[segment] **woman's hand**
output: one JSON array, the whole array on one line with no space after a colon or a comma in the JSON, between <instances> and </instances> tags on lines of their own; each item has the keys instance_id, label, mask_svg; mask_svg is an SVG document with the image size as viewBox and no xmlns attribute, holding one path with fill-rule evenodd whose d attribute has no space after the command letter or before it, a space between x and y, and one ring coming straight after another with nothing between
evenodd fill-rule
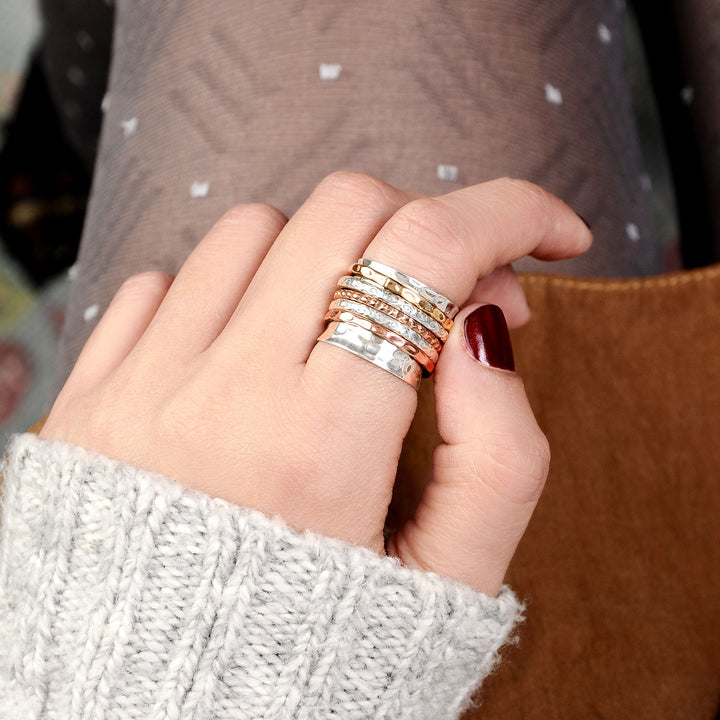
<instances>
[{"instance_id":1,"label":"woman's hand","mask_svg":"<svg viewBox=\"0 0 720 720\"><path fill-rule=\"evenodd\" d=\"M417 198L368 176L340 172L325 179L290 221L269 205L242 205L228 212L196 247L175 279L157 271L133 276L123 285L90 338L48 418L40 436L70 442L175 479L201 491L281 517L298 530L308 529L384 552L383 527L402 443L416 408L416 393L410 386L348 352L316 340L338 279L358 257L370 257L417 278L463 307L437 365L435 384L438 424L443 441L434 455L434 473L415 516L388 541L388 550L408 565L431 570L495 595L542 488L549 460L546 440L534 420L519 377L510 370L493 368L470 357L464 333L465 319L480 301L502 305L511 324L523 323L528 313L522 291L507 265L526 254L550 260L573 256L587 249L592 236L572 209L537 187L521 181L497 180L434 198ZM496 333L473 316L470 327L492 356Z\"/></svg>"}]
</instances>

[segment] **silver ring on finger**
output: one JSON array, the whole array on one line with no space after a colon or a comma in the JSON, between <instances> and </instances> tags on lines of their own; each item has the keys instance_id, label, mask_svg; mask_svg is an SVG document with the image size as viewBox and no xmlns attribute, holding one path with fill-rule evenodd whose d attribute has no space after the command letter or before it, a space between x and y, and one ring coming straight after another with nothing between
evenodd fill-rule
<instances>
[{"instance_id":1,"label":"silver ring on finger","mask_svg":"<svg viewBox=\"0 0 720 720\"><path fill-rule=\"evenodd\" d=\"M338 283L340 298L337 292L324 319L329 324L317 340L339 347L360 357L400 379L417 389L421 377L431 376L453 323L452 318L460 309L447 298L407 274L372 260L362 258L349 269L352 275L341 277ZM348 291L354 293L352 298L342 297L342 293Z\"/></svg>"}]
</instances>

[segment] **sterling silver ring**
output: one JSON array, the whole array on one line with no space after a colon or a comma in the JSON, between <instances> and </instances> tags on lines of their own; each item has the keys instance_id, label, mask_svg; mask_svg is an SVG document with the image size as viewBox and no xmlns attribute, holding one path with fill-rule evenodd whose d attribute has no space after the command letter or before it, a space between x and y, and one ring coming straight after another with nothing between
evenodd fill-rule
<instances>
[{"instance_id":1,"label":"sterling silver ring","mask_svg":"<svg viewBox=\"0 0 720 720\"><path fill-rule=\"evenodd\" d=\"M440 309L451 318L455 316L459 310L458 306L447 298L423 283L408 275L391 267L377 261L367 258L362 258L357 262L361 265L375 270L393 279L397 282L413 289L421 296Z\"/></svg>"},{"instance_id":2,"label":"sterling silver ring","mask_svg":"<svg viewBox=\"0 0 720 720\"><path fill-rule=\"evenodd\" d=\"M417 389L421 378L433 373L459 308L447 298L411 276L369 258L362 258L348 270L352 274L340 278L325 319L327 326L318 340L344 349L388 372Z\"/></svg>"},{"instance_id":3,"label":"sterling silver ring","mask_svg":"<svg viewBox=\"0 0 720 720\"><path fill-rule=\"evenodd\" d=\"M349 323L333 321L329 323L318 340L340 347L364 359L390 373L407 383L417 390L422 376L422 368L414 359L391 343L358 326Z\"/></svg>"}]
</instances>

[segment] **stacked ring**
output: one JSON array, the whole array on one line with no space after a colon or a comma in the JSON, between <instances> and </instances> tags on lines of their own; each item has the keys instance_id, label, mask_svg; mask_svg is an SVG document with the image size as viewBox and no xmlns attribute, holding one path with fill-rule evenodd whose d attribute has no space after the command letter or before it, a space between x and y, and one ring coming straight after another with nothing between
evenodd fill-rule
<instances>
[{"instance_id":1,"label":"stacked ring","mask_svg":"<svg viewBox=\"0 0 720 720\"><path fill-rule=\"evenodd\" d=\"M338 288L354 289L369 297L379 299L414 319L431 331L443 342L448 338L448 331L431 317L401 298L378 286L373 283L354 276L345 276L340 278Z\"/></svg>"},{"instance_id":2,"label":"stacked ring","mask_svg":"<svg viewBox=\"0 0 720 720\"><path fill-rule=\"evenodd\" d=\"M452 318L456 315L459 310L457 306L448 299L425 285L417 281L413 278L405 274L379 262L365 258L358 261L359 265L373 269L391 278L400 283L417 291L419 294L446 314Z\"/></svg>"},{"instance_id":3,"label":"stacked ring","mask_svg":"<svg viewBox=\"0 0 720 720\"><path fill-rule=\"evenodd\" d=\"M356 325L369 331L374 335L392 344L406 353L422 366L424 376L428 376L434 371L436 359L434 360L420 348L412 343L401 335L397 334L381 325L356 315L346 310L335 309L328 311L324 319L328 321L336 321Z\"/></svg>"},{"instance_id":4,"label":"stacked ring","mask_svg":"<svg viewBox=\"0 0 720 720\"><path fill-rule=\"evenodd\" d=\"M436 362L439 351L432 346L425 338L410 327L378 310L373 309L353 300L334 300L330 305L330 311L348 311L355 315L376 323L397 334L432 356Z\"/></svg>"},{"instance_id":5,"label":"stacked ring","mask_svg":"<svg viewBox=\"0 0 720 720\"><path fill-rule=\"evenodd\" d=\"M380 286L401 297L408 302L418 308L437 321L448 331L452 326L452 319L437 306L429 301L414 289L406 286L373 268L357 263L350 268L353 274L361 276L374 282Z\"/></svg>"},{"instance_id":6,"label":"stacked ring","mask_svg":"<svg viewBox=\"0 0 720 720\"><path fill-rule=\"evenodd\" d=\"M382 301L359 292L345 289L338 289L334 295L334 299L350 299L376 309L389 316L400 321L404 325L412 329L419 334L439 352L442 350L442 343L437 336L420 323L404 313Z\"/></svg>"},{"instance_id":7,"label":"stacked ring","mask_svg":"<svg viewBox=\"0 0 720 720\"><path fill-rule=\"evenodd\" d=\"M350 268L350 275L340 278L337 290L324 319L328 324L325 331L317 340L335 345L363 358L417 388L421 377L426 377L432 374L459 308L446 297L407 274L368 258L362 258Z\"/></svg>"},{"instance_id":8,"label":"stacked ring","mask_svg":"<svg viewBox=\"0 0 720 720\"><path fill-rule=\"evenodd\" d=\"M364 359L394 375L417 389L422 376L421 366L408 355L391 343L381 339L361 327L347 323L337 322L330 322L318 340L340 347Z\"/></svg>"}]
</instances>

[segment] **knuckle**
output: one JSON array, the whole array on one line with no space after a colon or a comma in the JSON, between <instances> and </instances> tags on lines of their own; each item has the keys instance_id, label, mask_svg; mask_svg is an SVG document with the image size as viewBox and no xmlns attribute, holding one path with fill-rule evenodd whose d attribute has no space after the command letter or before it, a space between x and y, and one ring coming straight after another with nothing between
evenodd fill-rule
<instances>
[{"instance_id":1,"label":"knuckle","mask_svg":"<svg viewBox=\"0 0 720 720\"><path fill-rule=\"evenodd\" d=\"M220 219L217 224L220 228L236 229L240 227L244 228L250 225L265 230L279 232L287 222L287 217L276 207L267 203L243 203L235 206L226 212Z\"/></svg>"},{"instance_id":2,"label":"knuckle","mask_svg":"<svg viewBox=\"0 0 720 720\"><path fill-rule=\"evenodd\" d=\"M426 197L414 200L407 204L396 213L395 218L404 221L408 226L433 237L440 241L464 236L464 230L456 213L442 199L433 197Z\"/></svg>"},{"instance_id":3,"label":"knuckle","mask_svg":"<svg viewBox=\"0 0 720 720\"><path fill-rule=\"evenodd\" d=\"M552 195L542 187L530 181L518 178L507 177L503 177L489 182L489 184L506 193L513 195L526 202L543 206L551 202Z\"/></svg>"},{"instance_id":4,"label":"knuckle","mask_svg":"<svg viewBox=\"0 0 720 720\"><path fill-rule=\"evenodd\" d=\"M472 458L472 474L483 484L504 499L518 505L533 504L537 502L544 486L550 464L550 450L548 441L539 428L523 432L517 431L513 434L491 435L483 438Z\"/></svg>"},{"instance_id":5,"label":"knuckle","mask_svg":"<svg viewBox=\"0 0 720 720\"><path fill-rule=\"evenodd\" d=\"M518 180L518 191L522 196L530 207L544 216L550 214L554 214L554 198L550 193L540 186L530 182L522 180Z\"/></svg>"},{"instance_id":6,"label":"knuckle","mask_svg":"<svg viewBox=\"0 0 720 720\"><path fill-rule=\"evenodd\" d=\"M343 170L334 172L324 178L318 185L313 193L315 197L327 198L331 203L361 208L366 207L391 213L402 203L406 201L402 193L397 189L377 178L367 174Z\"/></svg>"},{"instance_id":7,"label":"knuckle","mask_svg":"<svg viewBox=\"0 0 720 720\"><path fill-rule=\"evenodd\" d=\"M526 214L534 218L537 223L547 232L554 226L557 206L555 197L548 191L536 184L527 180L505 177L491 182L498 194L516 204Z\"/></svg>"},{"instance_id":8,"label":"knuckle","mask_svg":"<svg viewBox=\"0 0 720 720\"><path fill-rule=\"evenodd\" d=\"M428 197L414 200L400 208L386 226L386 231L391 242L396 241L405 245L412 241L413 254L425 255L430 262L422 263L441 277L447 274L447 270L473 262L471 238L467 228L455 211L439 198Z\"/></svg>"},{"instance_id":9,"label":"knuckle","mask_svg":"<svg viewBox=\"0 0 720 720\"><path fill-rule=\"evenodd\" d=\"M166 293L174 280L174 276L168 273L161 271L146 271L140 273L134 274L125 279L118 290L116 295L125 297L130 296L135 297L140 296L145 297L150 296L152 297Z\"/></svg>"}]
</instances>

